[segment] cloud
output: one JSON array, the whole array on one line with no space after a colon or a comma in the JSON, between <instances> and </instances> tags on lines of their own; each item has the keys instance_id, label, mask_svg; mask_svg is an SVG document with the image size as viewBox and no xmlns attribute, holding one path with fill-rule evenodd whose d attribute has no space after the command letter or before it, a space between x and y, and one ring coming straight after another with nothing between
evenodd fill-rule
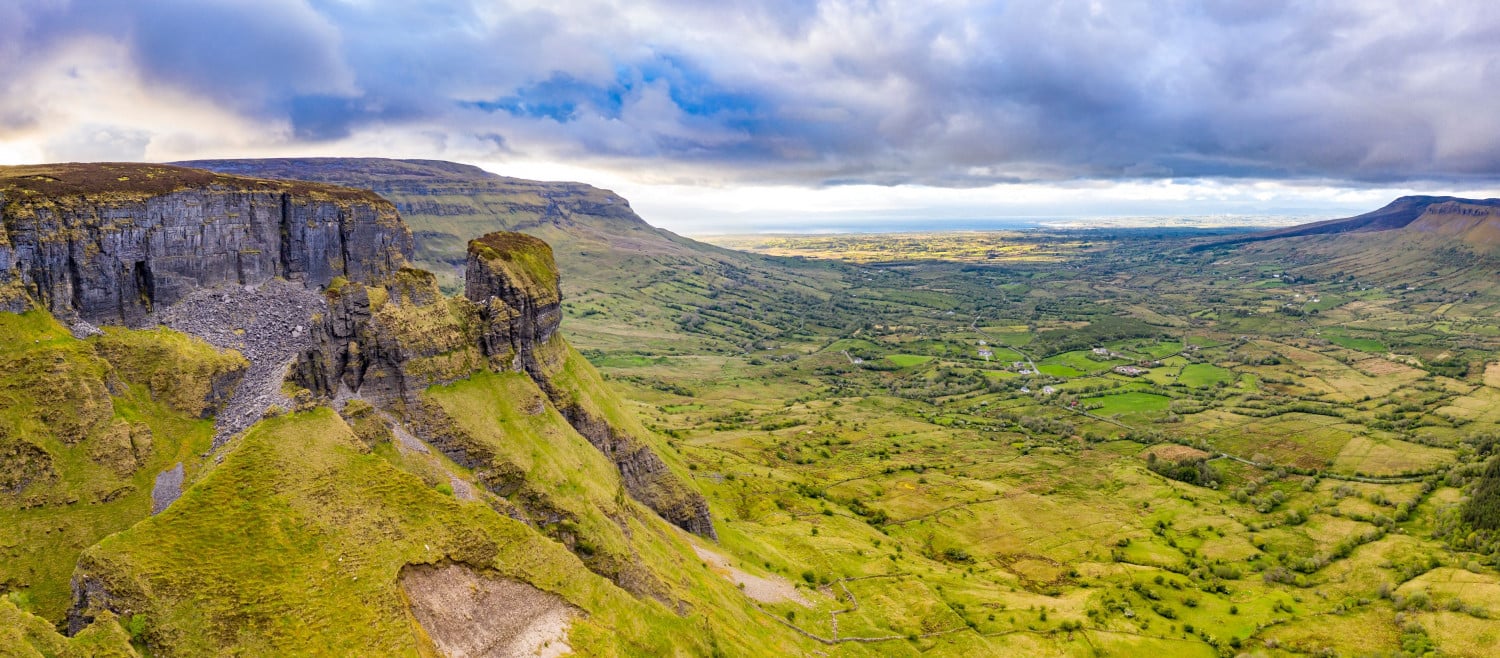
<instances>
[{"instance_id":1,"label":"cloud","mask_svg":"<svg viewBox=\"0 0 1500 658\"><path fill-rule=\"evenodd\" d=\"M144 158L146 147L150 140L150 135L144 131L117 128L112 126L84 124L72 131L49 140L45 146L46 152L54 159L60 161L89 161L94 160L117 161L138 161Z\"/></svg>"},{"instance_id":2,"label":"cloud","mask_svg":"<svg viewBox=\"0 0 1500 658\"><path fill-rule=\"evenodd\" d=\"M92 142L64 138L76 134L148 135L144 153L193 157L176 149L207 146L219 153L357 150L398 143L430 157L561 160L628 173L635 178L700 184L925 185L961 188L1004 183L1078 180L1247 179L1333 180L1363 187L1409 181L1495 181L1500 173L1500 63L1500 7L1486 0L1393 4L1347 0L979 1L781 0L704 3L686 0L453 2L377 0L164 0L157 2L22 0L0 17L0 140L27 135L86 154ZM229 139L201 129L166 131L148 122L49 112L59 101L25 92L66 86L37 75L72 76L66 58L84 51L117 53L142 91L195 99L194 116L234 124ZM97 152L123 152L107 139Z\"/></svg>"}]
</instances>

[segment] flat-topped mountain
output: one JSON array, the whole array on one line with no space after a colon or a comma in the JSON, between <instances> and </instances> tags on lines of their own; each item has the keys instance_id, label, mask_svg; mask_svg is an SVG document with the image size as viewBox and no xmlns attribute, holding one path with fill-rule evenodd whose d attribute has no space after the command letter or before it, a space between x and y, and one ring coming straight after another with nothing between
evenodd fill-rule
<instances>
[{"instance_id":1,"label":"flat-topped mountain","mask_svg":"<svg viewBox=\"0 0 1500 658\"><path fill-rule=\"evenodd\" d=\"M412 230L415 241L413 264L434 273L444 292L462 291L468 241L494 231L514 231L541 238L551 245L560 268L566 272L564 307L571 317L570 336L591 348L640 346L645 339L678 343L686 337L714 349L739 349L808 323L807 308L827 301L808 278L832 278L824 265L793 263L720 248L653 227L635 213L628 201L613 192L581 183L533 181L497 175L469 165L443 161L372 158L291 158L285 159L203 160L179 163L229 174L325 182L373 191L393 203Z\"/></svg>"},{"instance_id":2,"label":"flat-topped mountain","mask_svg":"<svg viewBox=\"0 0 1500 658\"><path fill-rule=\"evenodd\" d=\"M394 203L417 237L416 263L445 279L462 271L467 241L496 230L532 233L557 245L579 244L578 248L559 251L565 268L587 248L620 250L640 254L679 254L694 250L720 251L651 226L634 213L628 201L611 191L576 182L544 182L501 176L470 165L445 161L372 158L289 158L275 159L205 160L178 163L217 172L277 179L314 181L370 190Z\"/></svg>"},{"instance_id":3,"label":"flat-topped mountain","mask_svg":"<svg viewBox=\"0 0 1500 658\"><path fill-rule=\"evenodd\" d=\"M1449 236L1478 247L1500 246L1500 199L1469 199L1441 196L1406 196L1397 199L1382 208L1353 217L1329 220L1230 237L1199 245L1195 249L1295 237L1353 233L1366 233L1403 230L1419 234Z\"/></svg>"},{"instance_id":4,"label":"flat-topped mountain","mask_svg":"<svg viewBox=\"0 0 1500 658\"><path fill-rule=\"evenodd\" d=\"M371 192L316 183L249 178L165 165L107 163L0 167L0 291L0 308L17 312L27 294L61 318L77 317L93 323L140 323L153 309L174 303L195 290L224 284L257 285L277 277L322 287L338 276L372 282L404 266L412 251L412 238L393 205Z\"/></svg>"}]
</instances>

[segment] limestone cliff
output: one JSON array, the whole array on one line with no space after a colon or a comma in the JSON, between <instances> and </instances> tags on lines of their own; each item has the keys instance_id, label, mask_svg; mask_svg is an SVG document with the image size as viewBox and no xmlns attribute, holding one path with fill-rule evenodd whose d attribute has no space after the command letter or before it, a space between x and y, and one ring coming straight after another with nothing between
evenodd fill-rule
<instances>
[{"instance_id":1,"label":"limestone cliff","mask_svg":"<svg viewBox=\"0 0 1500 658\"><path fill-rule=\"evenodd\" d=\"M459 380L486 367L474 329L479 312L463 298L444 298L430 272L404 267L380 286L367 286L351 281L338 280L325 291L329 307L314 330L314 346L299 357L291 377L308 389L330 397L353 391L372 401L401 412L419 403L418 395L429 386Z\"/></svg>"},{"instance_id":2,"label":"limestone cliff","mask_svg":"<svg viewBox=\"0 0 1500 658\"><path fill-rule=\"evenodd\" d=\"M568 338L581 348L633 352L645 342L672 342L695 349L744 351L749 345L818 320L798 309L822 302L810 293L809 280L837 278L825 265L772 259L702 243L648 224L620 194L581 183L527 180L498 175L470 165L444 161L371 158L288 158L284 159L204 160L178 164L234 175L319 182L371 190L394 203L415 237L414 266L433 272L445 293L463 293L471 240L496 231L521 232L547 241L565 278L563 305L569 317ZM695 318L711 316L710 328L694 323Z\"/></svg>"},{"instance_id":3,"label":"limestone cliff","mask_svg":"<svg viewBox=\"0 0 1500 658\"><path fill-rule=\"evenodd\" d=\"M1249 243L1285 238L1321 235L1364 234L1403 230L1404 235L1434 235L1454 238L1471 246L1488 249L1500 244L1500 199L1471 199L1431 196L1403 196L1376 210L1352 217L1322 221L1251 233L1238 234L1206 241L1192 247L1194 251L1236 244Z\"/></svg>"},{"instance_id":4,"label":"limestone cliff","mask_svg":"<svg viewBox=\"0 0 1500 658\"><path fill-rule=\"evenodd\" d=\"M464 295L480 308L483 351L494 361L510 360L532 377L575 429L615 463L630 494L676 525L700 535L717 538L705 499L678 479L654 451L620 419L612 422L597 395L590 395L589 388L598 388L596 373L567 368L566 345L556 345L555 334L560 318L559 276L549 247L541 240L520 233L493 233L470 242Z\"/></svg>"},{"instance_id":5,"label":"limestone cliff","mask_svg":"<svg viewBox=\"0 0 1500 658\"><path fill-rule=\"evenodd\" d=\"M481 346L487 356L498 361L513 360L513 369L524 369L538 379L545 379L547 367L539 360L539 348L547 343L556 332L561 320L559 275L550 247L542 240L519 233L499 232L486 235L469 243L464 296L479 307L482 324Z\"/></svg>"},{"instance_id":6,"label":"limestone cliff","mask_svg":"<svg viewBox=\"0 0 1500 658\"><path fill-rule=\"evenodd\" d=\"M385 286L368 287L353 283L329 286L329 309L315 329L316 346L299 359L293 378L308 389L330 398L353 393L405 415L418 432L461 465L477 469L496 467L469 453L462 440L446 435L451 429L420 396L427 387L459 380L481 370L527 373L574 428L614 463L631 495L677 526L708 537L716 537L705 499L679 479L642 438L645 429L629 424L627 414L609 413L599 376L571 350L558 332L561 319L559 272L546 242L523 234L500 232L470 242L464 297L443 298L431 273L404 269Z\"/></svg>"},{"instance_id":7,"label":"limestone cliff","mask_svg":"<svg viewBox=\"0 0 1500 658\"><path fill-rule=\"evenodd\" d=\"M108 163L3 167L0 176L0 310L17 311L34 302L61 317L108 324L140 324L154 308L169 305L197 289L224 284L257 285L278 276L320 287L341 276L360 281L376 281L398 270L412 253L412 237L391 204L373 193L313 183L259 180L165 165Z\"/></svg>"}]
</instances>

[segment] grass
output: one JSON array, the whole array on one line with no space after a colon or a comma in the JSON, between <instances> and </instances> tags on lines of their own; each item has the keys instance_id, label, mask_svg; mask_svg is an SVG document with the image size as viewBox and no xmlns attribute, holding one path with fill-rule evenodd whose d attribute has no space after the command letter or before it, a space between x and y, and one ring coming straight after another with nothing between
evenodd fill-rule
<instances>
[{"instance_id":1,"label":"grass","mask_svg":"<svg viewBox=\"0 0 1500 658\"><path fill-rule=\"evenodd\" d=\"M1140 392L1129 392L1086 399L1085 403L1099 406L1091 411L1100 416L1129 415L1137 415L1165 411L1169 406L1170 398L1150 393Z\"/></svg>"},{"instance_id":2,"label":"grass","mask_svg":"<svg viewBox=\"0 0 1500 658\"><path fill-rule=\"evenodd\" d=\"M889 361L901 368L907 368L927 363L934 358L930 356L906 354L892 354L885 357Z\"/></svg>"},{"instance_id":3,"label":"grass","mask_svg":"<svg viewBox=\"0 0 1500 658\"><path fill-rule=\"evenodd\" d=\"M8 465L32 482L13 495L0 495L0 526L9 530L0 537L0 581L26 596L28 610L57 623L71 602L70 582L75 558L86 548L106 536L126 529L149 514L151 485L157 473L182 461L191 480L199 472L199 457L211 444L212 422L196 418L203 405L197 374L214 372L239 360L239 356L218 354L200 342L166 330L139 332L114 330L102 340L78 341L44 312L0 315L0 363L6 375L0 383L5 402L0 407L0 448L30 447L45 457L26 466L13 460ZM165 352L172 357L148 369L138 366ZM112 396L105 380L112 373L122 378Z\"/></svg>"},{"instance_id":4,"label":"grass","mask_svg":"<svg viewBox=\"0 0 1500 658\"><path fill-rule=\"evenodd\" d=\"M140 655L131 647L129 636L113 615L107 613L93 624L73 637L65 637L56 631L50 623L21 609L14 604L11 597L0 597L0 652L8 656L56 656L64 658L126 658Z\"/></svg>"},{"instance_id":5,"label":"grass","mask_svg":"<svg viewBox=\"0 0 1500 658\"><path fill-rule=\"evenodd\" d=\"M120 600L146 615L144 635L156 652L183 655L214 653L233 647L253 653L341 653L415 655L428 650L412 631L395 578L403 565L455 561L525 581L558 594L591 614L576 622L569 641L576 650L591 654L608 646L630 653L706 652L709 638L659 604L634 598L586 570L561 546L479 502L463 503L441 493L377 455L364 452L350 430L333 412L324 409L260 423L226 455L225 460L167 511L103 541L86 554L80 568L109 584ZM741 618L750 625L719 640L745 642L747 633L759 633L758 641L786 647L770 637L781 633L753 618Z\"/></svg>"},{"instance_id":6,"label":"grass","mask_svg":"<svg viewBox=\"0 0 1500 658\"><path fill-rule=\"evenodd\" d=\"M101 336L94 339L97 351L117 369L122 376L147 386L153 399L161 401L179 411L196 416L210 416L215 405L224 403L231 388L228 384L250 364L235 350L220 352L201 340L166 328L135 331L108 326Z\"/></svg>"},{"instance_id":7,"label":"grass","mask_svg":"<svg viewBox=\"0 0 1500 658\"><path fill-rule=\"evenodd\" d=\"M1052 376L1065 378L1083 376L1085 372L1066 365L1051 363L1038 364L1037 369L1041 373Z\"/></svg>"},{"instance_id":8,"label":"grass","mask_svg":"<svg viewBox=\"0 0 1500 658\"><path fill-rule=\"evenodd\" d=\"M1335 459L1334 469L1340 472L1382 476L1430 472L1443 464L1452 462L1454 456L1451 450L1378 437L1358 436L1348 441Z\"/></svg>"},{"instance_id":9,"label":"grass","mask_svg":"<svg viewBox=\"0 0 1500 658\"><path fill-rule=\"evenodd\" d=\"M1236 375L1228 369L1209 364L1188 364L1182 368L1177 378L1177 382L1196 388L1205 388L1220 384L1229 384L1234 382Z\"/></svg>"},{"instance_id":10,"label":"grass","mask_svg":"<svg viewBox=\"0 0 1500 658\"><path fill-rule=\"evenodd\" d=\"M1092 352L1085 350L1074 351L1048 357L1039 363L1039 369L1051 365L1064 366L1079 374L1106 370L1116 365L1128 362L1123 360L1097 361L1091 358Z\"/></svg>"},{"instance_id":11,"label":"grass","mask_svg":"<svg viewBox=\"0 0 1500 658\"><path fill-rule=\"evenodd\" d=\"M1388 347L1380 341L1372 338L1352 336L1346 333L1329 331L1323 332L1322 337L1334 344L1351 349L1365 352L1382 353L1390 351Z\"/></svg>"}]
</instances>

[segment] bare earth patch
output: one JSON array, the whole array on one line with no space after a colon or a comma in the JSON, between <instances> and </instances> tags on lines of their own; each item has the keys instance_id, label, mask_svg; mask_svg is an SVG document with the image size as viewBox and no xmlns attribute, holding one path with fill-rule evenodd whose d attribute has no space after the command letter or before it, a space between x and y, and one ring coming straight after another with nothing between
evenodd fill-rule
<instances>
[{"instance_id":1,"label":"bare earth patch","mask_svg":"<svg viewBox=\"0 0 1500 658\"><path fill-rule=\"evenodd\" d=\"M1484 383L1488 386L1496 388L1500 388L1500 363L1490 363L1486 365L1483 379Z\"/></svg>"},{"instance_id":2,"label":"bare earth patch","mask_svg":"<svg viewBox=\"0 0 1500 658\"><path fill-rule=\"evenodd\" d=\"M484 575L462 564L408 566L402 571L399 582L409 601L411 612L441 653L450 658L503 658L540 656L549 658L570 653L572 648L566 642L569 627L577 611L563 599L526 583Z\"/></svg>"},{"instance_id":3,"label":"bare earth patch","mask_svg":"<svg viewBox=\"0 0 1500 658\"><path fill-rule=\"evenodd\" d=\"M693 544L693 549L698 556L708 564L714 572L729 579L742 589L749 598L762 603L778 603L788 601L794 602L806 607L812 607L812 603L793 585L786 580L777 578L771 579L752 575L732 566L728 558L715 552Z\"/></svg>"},{"instance_id":4,"label":"bare earth patch","mask_svg":"<svg viewBox=\"0 0 1500 658\"><path fill-rule=\"evenodd\" d=\"M1409 376L1419 376L1423 371L1390 359L1379 357L1360 360L1352 365L1357 369L1367 375L1376 376L1398 375Z\"/></svg>"}]
</instances>

